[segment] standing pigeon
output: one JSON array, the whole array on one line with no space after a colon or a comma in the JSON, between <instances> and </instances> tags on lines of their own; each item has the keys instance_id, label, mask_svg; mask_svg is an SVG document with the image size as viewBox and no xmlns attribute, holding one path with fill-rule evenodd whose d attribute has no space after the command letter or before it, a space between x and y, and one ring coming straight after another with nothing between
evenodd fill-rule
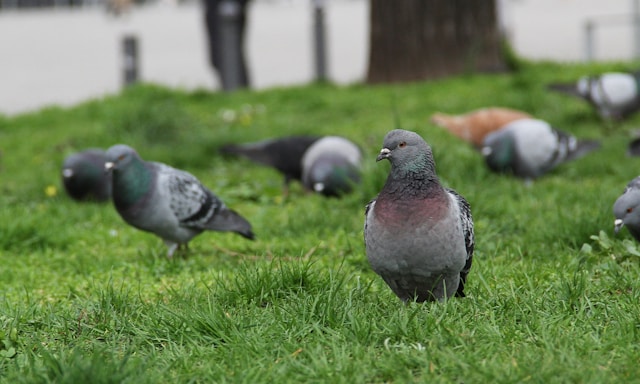
<instances>
[{"instance_id":1,"label":"standing pigeon","mask_svg":"<svg viewBox=\"0 0 640 384\"><path fill-rule=\"evenodd\" d=\"M570 83L555 83L549 85L549 89L578 97L590 103L597 111L600 116L606 120L620 121L626 118L640 109L640 92L639 88L640 72L629 73L609 72L596 76L585 76L581 78L576 82Z\"/></svg>"},{"instance_id":2,"label":"standing pigeon","mask_svg":"<svg viewBox=\"0 0 640 384\"><path fill-rule=\"evenodd\" d=\"M382 149L376 160L388 159L391 163L391 169L386 182L379 195L366 206L364 235L367 258L374 271L380 275L398 297L406 302L415 300L419 302L441 300L452 296L465 297L464 290L467 275L471 267L474 247L474 232L469 203L456 192L441 185L436 174L435 164L430 146L417 133L397 129L391 131L385 136Z\"/></svg>"},{"instance_id":3,"label":"standing pigeon","mask_svg":"<svg viewBox=\"0 0 640 384\"><path fill-rule=\"evenodd\" d=\"M61 175L63 185L68 195L75 200L82 201L88 200L99 201L107 201L111 196L111 175L105 172L104 167L106 160L106 154L104 150L98 149L87 149L87 150L71 154L64 159Z\"/></svg>"},{"instance_id":4,"label":"standing pigeon","mask_svg":"<svg viewBox=\"0 0 640 384\"><path fill-rule=\"evenodd\" d=\"M354 185L360 181L360 169L362 157L362 153L357 145L345 138L336 136L326 136L311 145L302 158L302 181L305 188L327 196L339 196L352 190Z\"/></svg>"},{"instance_id":5,"label":"standing pigeon","mask_svg":"<svg viewBox=\"0 0 640 384\"><path fill-rule=\"evenodd\" d=\"M616 234L623 226L627 227L632 235L636 240L640 241L640 175L631 181L626 187L622 195L615 201L613 208L613 212L616 219L614 222L615 232Z\"/></svg>"},{"instance_id":6,"label":"standing pigeon","mask_svg":"<svg viewBox=\"0 0 640 384\"><path fill-rule=\"evenodd\" d=\"M237 213L229 208L216 196L204 186L192 175L184 171L176 169L161 163L144 161L133 148L120 144L108 148L105 168L113 172L113 199L116 210L127 223L139 229L153 233L162 238L169 248L167 257L171 258L180 245L186 245L192 238L205 230L226 231L235 232L248 239L254 239L250 223Z\"/></svg>"},{"instance_id":7,"label":"standing pigeon","mask_svg":"<svg viewBox=\"0 0 640 384\"><path fill-rule=\"evenodd\" d=\"M501 129L490 134L485 137L482 153L489 168L496 172L510 173L530 181L550 171L562 163L577 159L600 147L600 142L593 140L579 140L568 134L553 128L547 122L536 119L521 119L508 124Z\"/></svg>"},{"instance_id":8,"label":"standing pigeon","mask_svg":"<svg viewBox=\"0 0 640 384\"><path fill-rule=\"evenodd\" d=\"M286 137L236 145L231 144L223 146L220 151L225 154L239 155L247 158L256 163L272 167L276 169L284 175L285 193L291 180L302 180L302 166L301 161L304 154L309 147L320 138L317 136L290 136Z\"/></svg>"},{"instance_id":9,"label":"standing pigeon","mask_svg":"<svg viewBox=\"0 0 640 384\"><path fill-rule=\"evenodd\" d=\"M491 107L489 108L477 109L461 115L450 115L438 112L434 113L431 118L431 122L441 127L445 128L450 132L460 138L468 142L477 148L481 148L485 136L490 133L515 120L526 118L531 118L531 116L525 112L507 108L497 107Z\"/></svg>"}]
</instances>

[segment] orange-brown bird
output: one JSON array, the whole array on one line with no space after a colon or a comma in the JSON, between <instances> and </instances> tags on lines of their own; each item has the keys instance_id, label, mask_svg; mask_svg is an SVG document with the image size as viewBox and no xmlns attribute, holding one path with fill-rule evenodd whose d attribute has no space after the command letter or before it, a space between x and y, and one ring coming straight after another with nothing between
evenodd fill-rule
<instances>
[{"instance_id":1,"label":"orange-brown bird","mask_svg":"<svg viewBox=\"0 0 640 384\"><path fill-rule=\"evenodd\" d=\"M488 134L515 120L532 117L528 113L512 109L499 107L490 107L471 111L465 114L459 115L450 115L438 112L434 113L431 117L431 122L438 126L446 128L449 132L470 143L477 148L482 148L484 137Z\"/></svg>"}]
</instances>

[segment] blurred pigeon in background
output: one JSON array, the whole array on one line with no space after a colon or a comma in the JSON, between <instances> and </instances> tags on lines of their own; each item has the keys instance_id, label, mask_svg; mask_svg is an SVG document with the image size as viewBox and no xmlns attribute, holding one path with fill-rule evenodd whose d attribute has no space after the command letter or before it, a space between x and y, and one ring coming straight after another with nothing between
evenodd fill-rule
<instances>
[{"instance_id":1,"label":"blurred pigeon in background","mask_svg":"<svg viewBox=\"0 0 640 384\"><path fill-rule=\"evenodd\" d=\"M71 154L66 157L63 161L61 175L64 188L68 195L75 200L82 201L88 200L101 202L108 200L111 196L111 175L105 171L104 167L106 160L106 154L104 150L92 148L84 151Z\"/></svg>"},{"instance_id":2,"label":"blurred pigeon in background","mask_svg":"<svg viewBox=\"0 0 640 384\"><path fill-rule=\"evenodd\" d=\"M618 233L623 226L627 227L629 231L636 240L640 242L640 175L631 181L626 187L623 193L616 201L613 207L613 211L615 218L614 225L615 233Z\"/></svg>"},{"instance_id":3,"label":"blurred pigeon in background","mask_svg":"<svg viewBox=\"0 0 640 384\"><path fill-rule=\"evenodd\" d=\"M186 245L191 239L205 230L234 232L248 239L255 239L250 223L236 212L230 209L215 195L204 186L192 175L184 171L176 169L161 163L144 161L133 148L120 144L108 148L105 168L113 172L113 199L116 210L127 223L141 230L153 233L162 238L169 248L168 257L170 258L181 245Z\"/></svg>"},{"instance_id":4,"label":"blurred pigeon in background","mask_svg":"<svg viewBox=\"0 0 640 384\"><path fill-rule=\"evenodd\" d=\"M577 97L589 102L603 119L617 121L623 120L640 109L640 94L639 90L640 72L629 73L613 72L609 72L596 76L585 76L581 78L576 82L566 83L555 83L549 85L549 89Z\"/></svg>"},{"instance_id":5,"label":"blurred pigeon in background","mask_svg":"<svg viewBox=\"0 0 640 384\"><path fill-rule=\"evenodd\" d=\"M530 181L550 171L563 163L577 159L600 147L600 142L593 140L578 140L573 136L555 129L545 121L534 119L521 119L508 124L501 129L486 136L483 144L482 153L489 168L496 172L511 173L516 176Z\"/></svg>"},{"instance_id":6,"label":"blurred pigeon in background","mask_svg":"<svg viewBox=\"0 0 640 384\"><path fill-rule=\"evenodd\" d=\"M220 152L226 154L242 156L256 163L272 167L284 175L285 195L288 191L288 185L293 180L302 180L302 159L307 149L321 137L317 136L302 136L291 136L241 144L229 144L221 147Z\"/></svg>"},{"instance_id":7,"label":"blurred pigeon in background","mask_svg":"<svg viewBox=\"0 0 640 384\"><path fill-rule=\"evenodd\" d=\"M634 139L628 144L627 155L630 156L636 157L640 156L640 137L638 137Z\"/></svg>"},{"instance_id":8,"label":"blurred pigeon in background","mask_svg":"<svg viewBox=\"0 0 640 384\"><path fill-rule=\"evenodd\" d=\"M337 196L352 190L354 184L358 183L360 179L360 172L361 152L357 145L342 137L336 136L288 136L249 143L239 144L231 144L221 147L220 152L224 154L239 155L247 158L256 163L273 167L285 176L285 194L288 194L288 184L293 180L301 181L305 189L329 196Z\"/></svg>"},{"instance_id":9,"label":"blurred pigeon in background","mask_svg":"<svg viewBox=\"0 0 640 384\"><path fill-rule=\"evenodd\" d=\"M474 231L470 207L467 201L456 192L441 185L437 176L431 148L417 133L397 129L391 131L385 136L382 149L376 160L388 159L392 166L385 184L378 196L367 205L365 215L364 238L367 257L373 270L380 275L396 295L405 302L415 300L419 302L441 300L452 296L465 297L464 290L467 275L471 267L474 247Z\"/></svg>"},{"instance_id":10,"label":"blurred pigeon in background","mask_svg":"<svg viewBox=\"0 0 640 384\"><path fill-rule=\"evenodd\" d=\"M532 118L528 113L512 109L499 107L490 107L475 110L459 115L451 115L439 112L434 113L431 117L431 122L436 125L444 128L456 136L468 142L477 148L480 148L486 135L496 130L513 121L524 118Z\"/></svg>"},{"instance_id":11,"label":"blurred pigeon in background","mask_svg":"<svg viewBox=\"0 0 640 384\"><path fill-rule=\"evenodd\" d=\"M328 196L339 196L352 190L354 185L360 182L360 171L362 156L360 148L348 139L337 136L326 136L312 144L305 153L302 159L302 182L306 189Z\"/></svg>"}]
</instances>

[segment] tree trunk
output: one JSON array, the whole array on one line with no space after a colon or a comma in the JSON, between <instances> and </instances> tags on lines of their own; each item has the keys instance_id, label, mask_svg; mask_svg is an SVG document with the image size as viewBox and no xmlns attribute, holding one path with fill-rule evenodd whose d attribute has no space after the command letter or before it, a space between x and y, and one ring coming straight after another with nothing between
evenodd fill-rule
<instances>
[{"instance_id":1,"label":"tree trunk","mask_svg":"<svg viewBox=\"0 0 640 384\"><path fill-rule=\"evenodd\" d=\"M506 69L501 44L501 39L497 21L496 0L371 0L370 27L370 45L369 66L367 78L368 83L403 82L437 78L472 71L497 71Z\"/></svg>"}]
</instances>

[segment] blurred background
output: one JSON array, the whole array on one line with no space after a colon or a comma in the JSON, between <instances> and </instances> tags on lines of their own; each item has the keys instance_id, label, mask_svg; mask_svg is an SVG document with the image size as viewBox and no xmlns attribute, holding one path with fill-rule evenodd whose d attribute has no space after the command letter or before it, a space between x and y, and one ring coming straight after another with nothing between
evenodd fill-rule
<instances>
[{"instance_id":1,"label":"blurred background","mask_svg":"<svg viewBox=\"0 0 640 384\"><path fill-rule=\"evenodd\" d=\"M203 1L192 0L0 0L0 113L10 115L52 105L69 105L119 91L123 85L123 40L125 36L134 36L138 44L139 80L180 88L217 90L222 86L209 63ZM341 84L364 81L367 75L370 39L370 0L251 0L247 7L246 56L252 89L305 84L317 78L314 55L314 37L317 30L317 7L322 7L326 50L326 80ZM516 54L524 59L561 61L614 60L630 60L639 57L638 0L496 0L500 28Z\"/></svg>"}]
</instances>

